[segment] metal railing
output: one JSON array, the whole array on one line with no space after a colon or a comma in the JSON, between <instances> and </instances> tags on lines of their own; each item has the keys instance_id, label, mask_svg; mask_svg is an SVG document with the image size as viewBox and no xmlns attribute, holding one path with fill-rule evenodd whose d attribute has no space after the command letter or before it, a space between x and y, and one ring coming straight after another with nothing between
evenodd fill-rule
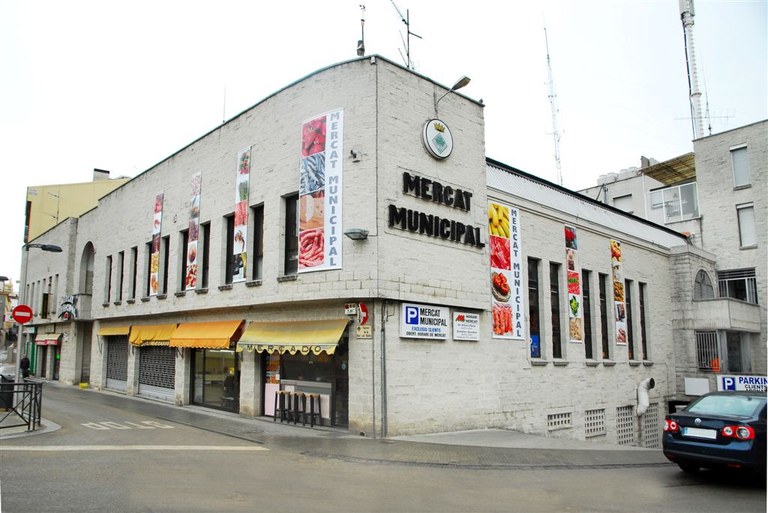
<instances>
[{"instance_id":1,"label":"metal railing","mask_svg":"<svg viewBox=\"0 0 768 513\"><path fill-rule=\"evenodd\" d=\"M42 393L42 383L30 381L14 382L0 375L0 429L26 426L28 431L34 431L37 427L41 427Z\"/></svg>"}]
</instances>

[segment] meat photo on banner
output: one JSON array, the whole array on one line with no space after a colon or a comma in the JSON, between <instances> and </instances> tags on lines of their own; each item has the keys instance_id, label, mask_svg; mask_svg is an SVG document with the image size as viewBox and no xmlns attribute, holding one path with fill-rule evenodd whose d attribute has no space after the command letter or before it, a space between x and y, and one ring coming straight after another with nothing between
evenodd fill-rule
<instances>
[{"instance_id":1,"label":"meat photo on banner","mask_svg":"<svg viewBox=\"0 0 768 513\"><path fill-rule=\"evenodd\" d=\"M303 123L301 131L301 149L299 203L299 231L298 272L305 272L342 268L342 248L342 177L343 133L343 110L337 110L322 115Z\"/></svg>"},{"instance_id":2,"label":"meat photo on banner","mask_svg":"<svg viewBox=\"0 0 768 513\"><path fill-rule=\"evenodd\" d=\"M190 212L186 261L185 290L192 290L196 288L198 276L198 246L200 222L200 207L201 193L202 173L197 173L192 178L192 189L190 205Z\"/></svg>"},{"instance_id":3,"label":"meat photo on banner","mask_svg":"<svg viewBox=\"0 0 768 513\"><path fill-rule=\"evenodd\" d=\"M521 246L519 219L519 211L513 207L489 201L488 210L490 244L490 265L491 269L490 284L492 300L493 338L514 339L524 339L524 294Z\"/></svg>"},{"instance_id":4,"label":"meat photo on banner","mask_svg":"<svg viewBox=\"0 0 768 513\"><path fill-rule=\"evenodd\" d=\"M159 279L161 232L164 193L156 194L153 211L152 244L150 258L150 268L149 291L149 296L157 296L160 284Z\"/></svg>"},{"instance_id":5,"label":"meat photo on banner","mask_svg":"<svg viewBox=\"0 0 768 513\"><path fill-rule=\"evenodd\" d=\"M566 225L564 229L568 298L569 326L569 341L579 343L583 342L583 313L581 275L581 271L578 261L578 246L577 233L575 228Z\"/></svg>"},{"instance_id":6,"label":"meat photo on banner","mask_svg":"<svg viewBox=\"0 0 768 513\"><path fill-rule=\"evenodd\" d=\"M627 345L627 333L624 285L622 267L622 252L620 240L610 240L613 290L614 308L616 327L616 341L617 345Z\"/></svg>"},{"instance_id":7,"label":"meat photo on banner","mask_svg":"<svg viewBox=\"0 0 768 513\"><path fill-rule=\"evenodd\" d=\"M231 273L233 282L245 281L247 264L247 237L249 185L251 158L251 148L249 147L238 152L237 161L233 239L232 249L233 253Z\"/></svg>"}]
</instances>

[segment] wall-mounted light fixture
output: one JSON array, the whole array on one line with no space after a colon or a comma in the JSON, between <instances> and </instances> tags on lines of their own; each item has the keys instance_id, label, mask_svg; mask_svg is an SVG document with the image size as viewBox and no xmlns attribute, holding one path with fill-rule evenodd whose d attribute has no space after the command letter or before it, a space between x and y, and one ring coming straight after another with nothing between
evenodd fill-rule
<instances>
[{"instance_id":1,"label":"wall-mounted light fixture","mask_svg":"<svg viewBox=\"0 0 768 513\"><path fill-rule=\"evenodd\" d=\"M437 118L438 110L438 105L441 100L450 93L457 90L462 88L469 84L471 80L468 76L462 76L449 90L438 99L434 93L434 103L435 115Z\"/></svg>"},{"instance_id":2,"label":"wall-mounted light fixture","mask_svg":"<svg viewBox=\"0 0 768 513\"><path fill-rule=\"evenodd\" d=\"M368 237L368 230L363 229L359 228L350 228L344 232L344 235L353 240L366 240Z\"/></svg>"},{"instance_id":3,"label":"wall-mounted light fixture","mask_svg":"<svg viewBox=\"0 0 768 513\"><path fill-rule=\"evenodd\" d=\"M351 156L353 162L360 162L361 158L361 153L360 151L353 148L350 152L350 158Z\"/></svg>"}]
</instances>

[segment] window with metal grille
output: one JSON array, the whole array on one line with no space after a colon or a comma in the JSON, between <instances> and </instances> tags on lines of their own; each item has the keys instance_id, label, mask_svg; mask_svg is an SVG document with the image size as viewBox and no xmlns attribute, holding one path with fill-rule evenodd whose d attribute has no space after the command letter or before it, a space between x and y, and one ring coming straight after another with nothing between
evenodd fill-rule
<instances>
[{"instance_id":1,"label":"window with metal grille","mask_svg":"<svg viewBox=\"0 0 768 513\"><path fill-rule=\"evenodd\" d=\"M140 358L139 381L140 384L172 389L175 387L175 348L164 346L150 346L140 348Z\"/></svg>"},{"instance_id":2,"label":"window with metal grille","mask_svg":"<svg viewBox=\"0 0 768 513\"><path fill-rule=\"evenodd\" d=\"M590 437L602 435L606 435L605 420L605 409L585 410L585 436Z\"/></svg>"},{"instance_id":3,"label":"window with metal grille","mask_svg":"<svg viewBox=\"0 0 768 513\"><path fill-rule=\"evenodd\" d=\"M618 445L632 445L635 443L634 422L634 409L632 405L619 407L617 408L616 423L616 440Z\"/></svg>"},{"instance_id":4,"label":"window with metal grille","mask_svg":"<svg viewBox=\"0 0 768 513\"><path fill-rule=\"evenodd\" d=\"M717 272L718 277L719 293L720 297L736 299L755 304L758 304L756 276L754 267L750 269L742 269L722 271Z\"/></svg>"},{"instance_id":5,"label":"window with metal grille","mask_svg":"<svg viewBox=\"0 0 768 513\"><path fill-rule=\"evenodd\" d=\"M571 412L562 412L564 413L548 414L547 417L547 424L548 430L553 430L571 428L572 426L572 416Z\"/></svg>"},{"instance_id":6,"label":"window with metal grille","mask_svg":"<svg viewBox=\"0 0 768 513\"><path fill-rule=\"evenodd\" d=\"M646 448L660 448L660 437L661 429L659 423L659 408L658 403L651 403L648 407L645 413L641 418L642 426L642 446Z\"/></svg>"},{"instance_id":7,"label":"window with metal grille","mask_svg":"<svg viewBox=\"0 0 768 513\"><path fill-rule=\"evenodd\" d=\"M704 371L709 371L720 372L720 363L718 337L716 331L695 331L696 341L696 352L698 369Z\"/></svg>"},{"instance_id":8,"label":"window with metal grille","mask_svg":"<svg viewBox=\"0 0 768 513\"><path fill-rule=\"evenodd\" d=\"M106 376L108 380L127 381L128 343L128 336L109 336L106 343L107 349L107 361Z\"/></svg>"}]
</instances>

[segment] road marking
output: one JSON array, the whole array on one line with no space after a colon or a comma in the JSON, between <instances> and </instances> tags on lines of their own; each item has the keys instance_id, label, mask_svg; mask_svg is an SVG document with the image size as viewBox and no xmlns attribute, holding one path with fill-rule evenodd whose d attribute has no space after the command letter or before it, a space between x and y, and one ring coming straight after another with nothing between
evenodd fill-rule
<instances>
[{"instance_id":1,"label":"road marking","mask_svg":"<svg viewBox=\"0 0 768 513\"><path fill-rule=\"evenodd\" d=\"M105 421L103 422L93 422L80 424L83 426L95 430L108 430L112 429L123 430L127 430L135 428L138 429L174 429L173 426L153 421L142 421L140 425L132 422L127 422L121 423L109 421Z\"/></svg>"},{"instance_id":2,"label":"road marking","mask_svg":"<svg viewBox=\"0 0 768 513\"><path fill-rule=\"evenodd\" d=\"M182 446L160 445L74 445L70 446L0 446L0 451L15 451L48 452L83 451L139 451L143 450L162 451L269 451L269 449L257 446L192 446L186 445Z\"/></svg>"}]
</instances>

